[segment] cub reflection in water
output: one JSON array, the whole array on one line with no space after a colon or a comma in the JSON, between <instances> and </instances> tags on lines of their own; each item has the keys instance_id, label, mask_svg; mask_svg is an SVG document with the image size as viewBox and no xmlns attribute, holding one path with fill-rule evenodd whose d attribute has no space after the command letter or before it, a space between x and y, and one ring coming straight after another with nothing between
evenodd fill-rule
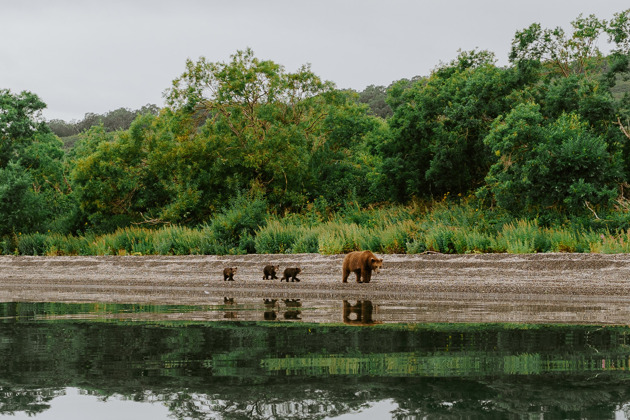
<instances>
[{"instance_id":1,"label":"cub reflection in water","mask_svg":"<svg viewBox=\"0 0 630 420\"><path fill-rule=\"evenodd\" d=\"M236 305L234 298L230 298L224 297L223 302L224 306L232 306ZM228 319L232 319L237 318L237 312L233 311L229 311L224 313L224 318Z\"/></svg>"},{"instance_id":2,"label":"cub reflection in water","mask_svg":"<svg viewBox=\"0 0 630 420\"><path fill-rule=\"evenodd\" d=\"M283 299L287 309L284 314L284 318L286 319L301 320L300 316L301 312L298 308L302 308L302 304L299 299Z\"/></svg>"},{"instance_id":3,"label":"cub reflection in water","mask_svg":"<svg viewBox=\"0 0 630 420\"><path fill-rule=\"evenodd\" d=\"M263 315L264 320L276 320L277 318L277 299L265 299L263 300L265 308L265 311Z\"/></svg>"},{"instance_id":4,"label":"cub reflection in water","mask_svg":"<svg viewBox=\"0 0 630 420\"><path fill-rule=\"evenodd\" d=\"M355 305L350 304L347 300L343 300L343 322L350 325L369 325L380 324L381 322L372 319L373 311L373 303L369 300L357 301Z\"/></svg>"}]
</instances>

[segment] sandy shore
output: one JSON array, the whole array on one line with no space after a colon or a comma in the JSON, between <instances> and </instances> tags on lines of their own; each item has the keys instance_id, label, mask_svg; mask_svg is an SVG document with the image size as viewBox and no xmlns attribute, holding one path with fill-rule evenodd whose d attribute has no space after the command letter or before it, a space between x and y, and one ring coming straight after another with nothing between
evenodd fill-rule
<instances>
[{"instance_id":1,"label":"sandy shore","mask_svg":"<svg viewBox=\"0 0 630 420\"><path fill-rule=\"evenodd\" d=\"M368 284L357 284L352 278L345 284L341 282L342 255L325 256L314 254L294 255L198 256L52 257L0 257L0 301L149 303L160 304L204 305L227 296L241 302L260 302L263 298L286 299L299 299L304 302L333 302L369 300L380 308L378 313L384 321L445 322L558 322L625 325L630 323L630 255L572 254L545 254L523 255L497 254L471 255L384 255L384 269ZM302 267L299 283L282 283L278 280L262 280L262 268L269 263L279 264L281 268L297 266ZM222 269L230 266L239 268L234 282L223 281ZM329 315L322 315L325 322Z\"/></svg>"}]
</instances>

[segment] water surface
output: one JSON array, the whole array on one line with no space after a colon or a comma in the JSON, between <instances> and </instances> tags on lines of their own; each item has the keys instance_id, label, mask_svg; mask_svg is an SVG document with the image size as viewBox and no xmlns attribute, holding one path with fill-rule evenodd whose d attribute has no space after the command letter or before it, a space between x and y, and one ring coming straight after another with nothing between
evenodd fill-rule
<instances>
[{"instance_id":1,"label":"water surface","mask_svg":"<svg viewBox=\"0 0 630 420\"><path fill-rule=\"evenodd\" d=\"M465 323L420 323L391 316L419 311L393 302L355 301L304 301L300 299L261 299L246 301L225 297L205 306L38 303L0 303L0 415L15 418L71 418L77 411L92 418L262 419L389 418L401 419L432 418L627 418L630 413L630 328L617 326L553 324ZM310 322L323 314L336 317L337 322Z\"/></svg>"}]
</instances>

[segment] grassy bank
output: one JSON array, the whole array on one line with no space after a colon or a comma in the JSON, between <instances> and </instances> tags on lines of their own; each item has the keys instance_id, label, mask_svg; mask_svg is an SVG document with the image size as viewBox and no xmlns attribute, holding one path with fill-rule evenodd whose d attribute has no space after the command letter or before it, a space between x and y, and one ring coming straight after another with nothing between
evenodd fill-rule
<instances>
[{"instance_id":1,"label":"grassy bank","mask_svg":"<svg viewBox=\"0 0 630 420\"><path fill-rule=\"evenodd\" d=\"M600 219L566 220L553 223L536 219L515 219L495 210L482 210L470 200L457 203L433 203L429 206L416 206L363 209L350 206L335 213L329 213L312 208L300 215L292 214L282 217L268 215L266 207L256 202L224 212L210 223L200 227L169 226L153 229L142 227L127 227L108 234L86 233L78 236L49 233L22 234L18 232L0 239L0 253L5 254L26 255L161 255L275 253L308 253L337 254L356 250L369 249L378 253L421 253L427 251L446 253L506 253L579 252L612 253L630 252L630 232L619 219L613 224L604 222Z\"/></svg>"}]
</instances>

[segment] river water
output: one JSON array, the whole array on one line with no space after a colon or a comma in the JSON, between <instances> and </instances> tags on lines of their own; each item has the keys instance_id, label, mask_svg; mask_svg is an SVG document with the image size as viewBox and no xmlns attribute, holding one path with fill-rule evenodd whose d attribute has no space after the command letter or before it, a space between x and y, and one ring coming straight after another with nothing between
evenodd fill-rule
<instances>
[{"instance_id":1,"label":"river water","mask_svg":"<svg viewBox=\"0 0 630 420\"><path fill-rule=\"evenodd\" d=\"M412 315L425 309L388 302L362 301L303 301L299 299L264 299L240 300L224 297L206 306L45 303L0 303L0 416L15 419L112 419L359 419L508 418L617 419L630 417L630 327L566 324L455 323L417 323ZM310 322L321 317L329 322Z\"/></svg>"}]
</instances>

